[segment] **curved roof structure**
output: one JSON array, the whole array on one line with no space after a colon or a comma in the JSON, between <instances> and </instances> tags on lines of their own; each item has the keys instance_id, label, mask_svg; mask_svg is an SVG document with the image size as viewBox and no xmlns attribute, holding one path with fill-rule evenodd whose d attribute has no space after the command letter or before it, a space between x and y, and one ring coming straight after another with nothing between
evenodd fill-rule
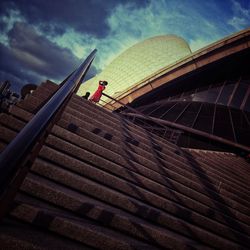
<instances>
[{"instance_id":1,"label":"curved roof structure","mask_svg":"<svg viewBox=\"0 0 250 250\"><path fill-rule=\"evenodd\" d=\"M186 41L179 37L174 35L163 35L150 38L136 44L125 51L116 58L98 75L84 83L80 88L78 94L83 96L88 91L92 93L97 87L98 80L105 80L109 82L109 84L105 92L112 96L129 88L135 85L142 80L159 70L171 64L176 62L191 53L189 46Z\"/></svg>"}]
</instances>

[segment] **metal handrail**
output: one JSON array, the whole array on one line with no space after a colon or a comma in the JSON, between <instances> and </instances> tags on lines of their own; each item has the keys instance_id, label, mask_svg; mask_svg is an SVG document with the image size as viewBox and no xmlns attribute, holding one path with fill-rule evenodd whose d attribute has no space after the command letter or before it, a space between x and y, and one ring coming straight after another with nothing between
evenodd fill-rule
<instances>
[{"instance_id":1,"label":"metal handrail","mask_svg":"<svg viewBox=\"0 0 250 250\"><path fill-rule=\"evenodd\" d=\"M137 114L139 118L144 118L144 120L147 120L152 122L157 125L161 127L166 131L164 132L171 130L171 128L170 127L166 125L156 121L153 119L151 119L151 116L149 116L141 112L136 109L133 108L110 96L105 93L102 93L103 96L105 96L110 99L120 104L124 107L126 108L135 114ZM157 128L150 126L148 128L150 128L150 132L154 131L155 130L160 130ZM146 122L142 121L144 123L147 125L149 125ZM126 116L128 114L121 114ZM144 127L145 128L146 130L146 127Z\"/></svg>"},{"instance_id":2,"label":"metal handrail","mask_svg":"<svg viewBox=\"0 0 250 250\"><path fill-rule=\"evenodd\" d=\"M59 110L62 106L75 91L78 88L86 74L95 56L97 50L95 48L86 59L79 67L76 71L71 74L65 82L54 94L49 100L37 113L26 125L17 135L6 147L0 156L0 184L1 192L6 182L6 180L10 178L17 168L20 163L30 151L35 144L39 137L46 129L50 122L55 116Z\"/></svg>"},{"instance_id":3,"label":"metal handrail","mask_svg":"<svg viewBox=\"0 0 250 250\"><path fill-rule=\"evenodd\" d=\"M137 118L150 121L155 123L155 124L159 125L164 128L172 128L182 130L196 135L205 137L206 138L211 139L220 143L245 151L249 153L250 151L250 147L242 145L238 143L222 138L218 136L194 129L186 126L165 120L164 120L147 115L135 109L108 95L104 93L103 94L103 95L120 104L125 107L129 110L133 112L131 113L125 113L124 115L128 117L133 117L134 119Z\"/></svg>"},{"instance_id":4,"label":"metal handrail","mask_svg":"<svg viewBox=\"0 0 250 250\"><path fill-rule=\"evenodd\" d=\"M207 138L232 147L237 148L241 150L245 151L249 153L250 151L250 147L237 143L231 141L215 135L202 131L191 128L181 124L179 124L165 120L153 117L150 117L150 118L144 115L143 116L139 114L129 113L124 114L127 116L130 116L136 118L147 119L151 121L153 120L154 121L161 124L166 125L173 128L182 130L193 134Z\"/></svg>"}]
</instances>

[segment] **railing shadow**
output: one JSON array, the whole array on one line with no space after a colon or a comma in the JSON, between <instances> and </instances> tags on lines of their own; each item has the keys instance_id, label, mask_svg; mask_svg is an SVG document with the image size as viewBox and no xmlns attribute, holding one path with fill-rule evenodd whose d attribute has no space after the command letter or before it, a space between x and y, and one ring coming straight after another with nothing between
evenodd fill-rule
<instances>
[{"instance_id":1,"label":"railing shadow","mask_svg":"<svg viewBox=\"0 0 250 250\"><path fill-rule=\"evenodd\" d=\"M142 194L141 196L142 200L148 207L140 206L134 203L138 210L137 215L148 219L154 222L158 223L159 213L154 209L154 205ZM174 185L167 178L167 173L165 170L165 165L160 156L155 148L157 147L157 144L152 142L152 136L145 130L151 144L155 156L156 162L155 162L159 169L161 173L164 173L166 178L163 179L170 185L173 190L175 189ZM124 140L124 151L126 155L125 160L130 164L136 169L132 161L138 162L138 160L130 153L134 151L130 144ZM133 134L131 133L128 125L126 121L121 118L122 130L123 136L130 137L128 138L133 138ZM181 219L185 219L188 221L191 217L191 213L188 213L182 209L176 206L177 213ZM181 223L183 228L184 227L186 231L186 235L194 239L198 239L199 238L185 223ZM173 192L172 194L177 202L182 203L178 196ZM135 180L141 184L140 180L136 177ZM135 177L130 171L127 172L133 177ZM138 193L138 189L134 188L134 191ZM166 187L170 193L172 190ZM164 196L160 196L164 199L168 199ZM162 210L161 206L156 208ZM143 183L142 187L147 188ZM163 209L164 213L169 213L164 210ZM170 229L172 227L167 227ZM158 148L160 147L158 144ZM145 168L147 167L141 166ZM149 177L144 177L147 178Z\"/></svg>"},{"instance_id":2,"label":"railing shadow","mask_svg":"<svg viewBox=\"0 0 250 250\"><path fill-rule=\"evenodd\" d=\"M229 215L227 216L223 216L224 221L227 226L237 229L238 231L247 235L249 234L246 231L240 224L235 216L230 210L226 201L218 192L217 188L216 187L212 182L212 181L200 165L195 159L192 154L186 151L182 150L183 156L187 159L196 175L200 180L201 184L206 188L207 192L208 195L215 206L223 215ZM241 241L243 241L247 240L244 238L237 239ZM214 196L218 202L214 202ZM213 214L213 213L209 214L212 218ZM238 235L235 236L238 238ZM229 216L230 218L227 217Z\"/></svg>"}]
</instances>

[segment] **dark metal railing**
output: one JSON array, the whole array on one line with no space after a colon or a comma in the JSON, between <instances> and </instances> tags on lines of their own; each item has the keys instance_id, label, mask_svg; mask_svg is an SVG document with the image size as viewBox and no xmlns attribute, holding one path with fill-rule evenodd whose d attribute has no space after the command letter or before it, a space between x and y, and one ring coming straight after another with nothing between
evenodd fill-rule
<instances>
[{"instance_id":1,"label":"dark metal railing","mask_svg":"<svg viewBox=\"0 0 250 250\"><path fill-rule=\"evenodd\" d=\"M0 188L1 194L3 191L7 181L11 179L13 175L22 164L21 164L36 143L42 133L44 132L60 109L69 99L72 95L78 89L90 66L95 56L97 50L94 50L79 67L79 68L70 75L69 75L65 81L49 100L37 113L16 136L9 145L8 144L2 153L1 152L0 159Z\"/></svg>"},{"instance_id":2,"label":"dark metal railing","mask_svg":"<svg viewBox=\"0 0 250 250\"><path fill-rule=\"evenodd\" d=\"M103 95L116 102L120 104L121 106L126 108L126 109L131 111L131 113L124 113L123 116L125 116L129 119L131 119L134 124L136 119L140 119L140 122L144 124L148 125L148 129L145 125L139 126L143 127L148 130L152 130L153 133L154 129L157 133L157 130L162 130L161 134L163 135L167 134L167 136L163 136L163 138L165 138L171 141L176 144L178 140L180 134L186 132L196 135L211 139L219 143L221 143L228 146L245 152L250 152L250 147L237 143L237 141L234 142L212 134L202 131L191 128L184 125L153 117L145 114L127 105L104 93L103 94ZM154 128L154 126L150 125L150 123L155 124L159 127L158 128ZM171 137L176 137L176 139L172 140ZM195 121L197 118L196 116ZM167 112L169 111L168 109Z\"/></svg>"},{"instance_id":3,"label":"dark metal railing","mask_svg":"<svg viewBox=\"0 0 250 250\"><path fill-rule=\"evenodd\" d=\"M175 144L177 144L178 139L180 135L183 132L180 130L174 129L153 119L149 116L137 110L108 95L105 93L102 95L118 103L123 107L132 112L128 114L126 113L117 113L120 115L124 116L136 125L138 125L143 128L150 132L169 140L170 141ZM130 118L131 116L132 120L128 118ZM104 102L106 101L101 100ZM109 105L113 106L110 104L109 104Z\"/></svg>"}]
</instances>

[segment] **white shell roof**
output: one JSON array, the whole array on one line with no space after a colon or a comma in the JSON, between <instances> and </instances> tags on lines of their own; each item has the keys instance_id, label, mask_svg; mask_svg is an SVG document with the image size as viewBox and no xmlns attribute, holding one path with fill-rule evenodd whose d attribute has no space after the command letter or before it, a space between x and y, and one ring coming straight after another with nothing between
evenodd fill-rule
<instances>
[{"instance_id":1,"label":"white shell roof","mask_svg":"<svg viewBox=\"0 0 250 250\"><path fill-rule=\"evenodd\" d=\"M163 35L150 38L136 44L126 50L117 57L98 75L90 79L83 84L81 86L77 94L80 95L84 95L88 91L92 94L97 89L99 80L104 80L108 81L108 85L105 90L108 95L113 96L122 92L137 84L138 82L151 75L155 72L167 66L176 62L191 53L189 46L185 40L175 35Z\"/></svg>"}]
</instances>

